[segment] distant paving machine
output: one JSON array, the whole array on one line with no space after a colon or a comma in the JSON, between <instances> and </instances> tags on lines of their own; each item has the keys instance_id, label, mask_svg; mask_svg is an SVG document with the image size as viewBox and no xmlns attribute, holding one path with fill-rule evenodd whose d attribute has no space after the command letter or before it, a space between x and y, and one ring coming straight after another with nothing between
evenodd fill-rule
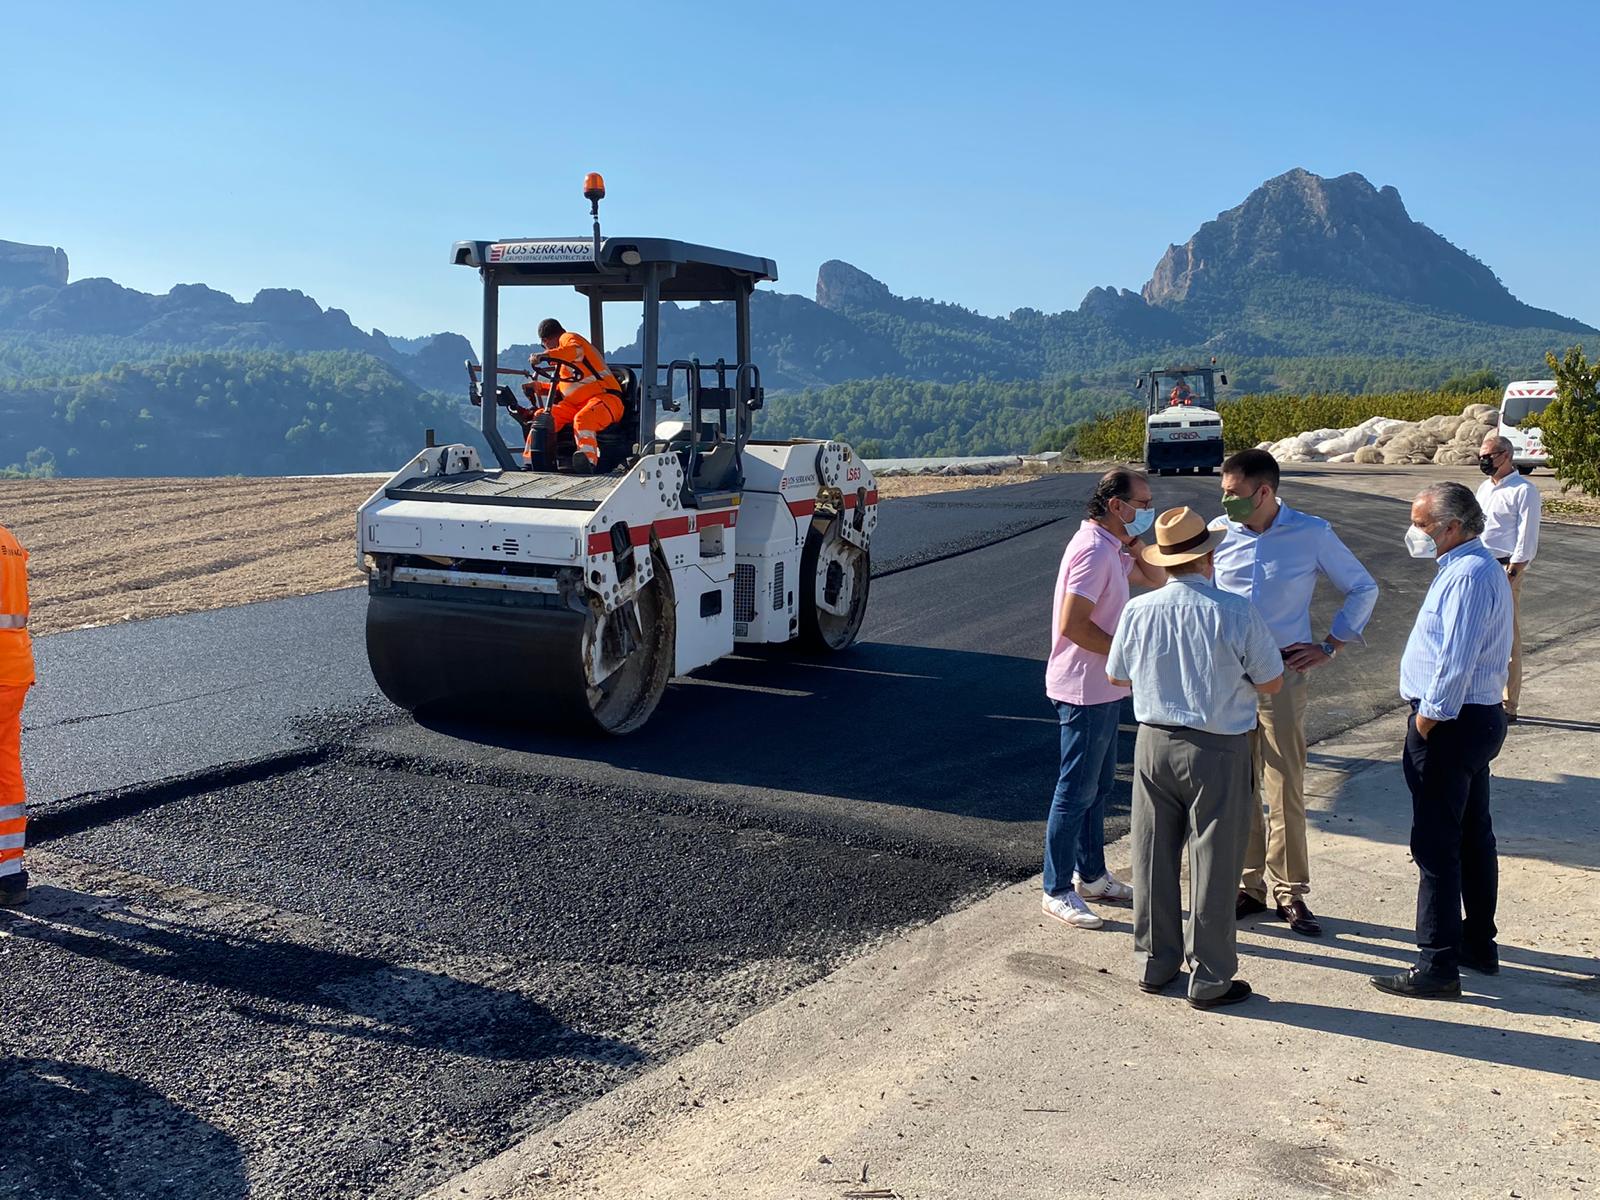
<instances>
[{"instance_id":1,"label":"distant paving machine","mask_svg":"<svg viewBox=\"0 0 1600 1200\"><path fill-rule=\"evenodd\" d=\"M593 237L458 242L451 262L478 269L483 285L483 364L468 364L469 390L495 463L486 467L468 444L428 445L359 509L359 558L369 577L367 644L372 672L384 693L404 709L509 714L534 724L582 722L616 734L636 729L650 717L669 681L731 654L736 644L802 642L829 652L852 644L865 616L870 580L869 546L879 513L875 477L847 444L829 440L758 441L749 432L764 395L759 367L751 361L750 297L757 283L778 277L772 260L665 239L601 237L598 210L604 181L592 174L584 182L593 220ZM603 307L609 302L643 303L641 362L609 365L623 391L621 420L599 433L599 473L573 474L570 429L524 464L500 436L496 412L518 402L509 386L484 383L483 372L570 383L570 368L539 355L527 371L497 366L499 289L510 286L570 286L588 299L590 342L603 348ZM659 361L661 304L721 300L733 305L735 362Z\"/></svg>"},{"instance_id":2,"label":"distant paving machine","mask_svg":"<svg viewBox=\"0 0 1600 1200\"><path fill-rule=\"evenodd\" d=\"M1228 378L1216 368L1216 358L1208 365L1175 366L1151 371L1138 377L1134 387L1143 393L1147 405L1144 457L1147 468L1159 474L1196 473L1211 474L1224 460L1222 421L1216 411L1216 383L1226 386Z\"/></svg>"}]
</instances>

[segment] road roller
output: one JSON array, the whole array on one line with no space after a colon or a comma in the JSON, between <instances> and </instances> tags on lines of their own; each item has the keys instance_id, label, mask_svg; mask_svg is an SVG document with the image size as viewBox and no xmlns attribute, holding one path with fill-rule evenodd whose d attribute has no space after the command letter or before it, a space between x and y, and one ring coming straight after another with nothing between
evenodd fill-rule
<instances>
[{"instance_id":1,"label":"road roller","mask_svg":"<svg viewBox=\"0 0 1600 1200\"><path fill-rule=\"evenodd\" d=\"M584 183L593 223L592 236L456 242L450 261L477 270L483 287L482 364L467 363L468 386L491 462L472 444L428 444L363 504L358 515L358 559L369 580L366 637L370 668L384 695L404 709L448 717L483 717L626 734L646 723L673 677L695 672L746 644L800 643L824 655L850 647L864 620L870 585L870 544L879 514L874 475L847 443L816 439L758 440L750 432L764 399L760 368L752 361L750 303L755 285L778 278L771 259L667 239L601 236L598 207L605 185L593 174ZM507 287L570 287L587 299L590 342L603 348L605 307L619 304L643 313L637 363L607 363L621 392L622 418L600 432L598 469L584 459L574 471L570 428L535 449L509 446L499 430L499 411L520 404L504 377L545 378L559 391L561 364L530 358L528 370L498 364L500 290ZM660 308L665 302L722 302L732 311L734 360L660 359Z\"/></svg>"}]
</instances>

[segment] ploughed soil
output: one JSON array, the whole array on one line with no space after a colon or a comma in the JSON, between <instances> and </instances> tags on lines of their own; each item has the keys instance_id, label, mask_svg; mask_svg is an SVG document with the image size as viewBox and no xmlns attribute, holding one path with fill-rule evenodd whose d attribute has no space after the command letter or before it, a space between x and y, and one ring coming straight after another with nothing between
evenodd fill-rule
<instances>
[{"instance_id":1,"label":"ploughed soil","mask_svg":"<svg viewBox=\"0 0 1600 1200\"><path fill-rule=\"evenodd\" d=\"M363 583L355 552L355 510L382 482L371 477L229 478L0 480L0 523L11 529L30 553L31 631L36 635L314 593ZM1018 482L1018 475L902 477L879 480L880 495L891 498Z\"/></svg>"}]
</instances>

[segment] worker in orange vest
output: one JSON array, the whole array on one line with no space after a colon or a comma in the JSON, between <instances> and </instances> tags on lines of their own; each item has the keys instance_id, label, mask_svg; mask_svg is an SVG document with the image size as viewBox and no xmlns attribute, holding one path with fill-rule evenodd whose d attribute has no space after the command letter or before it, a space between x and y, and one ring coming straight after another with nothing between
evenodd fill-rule
<instances>
[{"instance_id":1,"label":"worker in orange vest","mask_svg":"<svg viewBox=\"0 0 1600 1200\"><path fill-rule=\"evenodd\" d=\"M576 445L571 468L578 473L591 473L598 468L599 452L597 433L620 419L623 411L623 389L597 349L584 337L566 330L555 318L546 318L538 326L538 337L545 350L544 356L530 356L530 364L537 365L541 358L557 360L559 373L558 398L549 406L556 433L571 424ZM552 385L540 379L523 384L522 391L534 407L549 397ZM516 415L529 431L523 460L532 463L533 452L532 408L519 410Z\"/></svg>"},{"instance_id":2,"label":"worker in orange vest","mask_svg":"<svg viewBox=\"0 0 1600 1200\"><path fill-rule=\"evenodd\" d=\"M1192 405L1193 401L1192 392L1186 381L1181 378L1171 391L1169 399L1170 406Z\"/></svg>"},{"instance_id":3,"label":"worker in orange vest","mask_svg":"<svg viewBox=\"0 0 1600 1200\"><path fill-rule=\"evenodd\" d=\"M26 898L28 879L22 864L26 825L26 800L21 765L21 714L26 693L35 678L28 624L29 607L26 566L28 555L9 530L0 525L0 906L15 906Z\"/></svg>"}]
</instances>

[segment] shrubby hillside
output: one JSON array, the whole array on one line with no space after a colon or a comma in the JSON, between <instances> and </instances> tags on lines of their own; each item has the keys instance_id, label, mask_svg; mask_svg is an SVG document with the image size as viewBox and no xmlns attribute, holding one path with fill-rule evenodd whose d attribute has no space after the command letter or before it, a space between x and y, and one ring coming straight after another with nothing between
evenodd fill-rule
<instances>
[{"instance_id":1,"label":"shrubby hillside","mask_svg":"<svg viewBox=\"0 0 1600 1200\"><path fill-rule=\"evenodd\" d=\"M422 444L424 428L434 427L442 439L477 441L464 416L477 410L423 391L371 356L344 352L283 353L257 351L222 353L180 353L158 362L124 363L103 372L14 380L0 390L0 468L14 474L119 476L311 473L376 470L398 466Z\"/></svg>"},{"instance_id":2,"label":"shrubby hillside","mask_svg":"<svg viewBox=\"0 0 1600 1200\"><path fill-rule=\"evenodd\" d=\"M1130 405L1132 378L1150 367L1217 357L1234 384L1228 393L1390 392L1433 388L1468 369L1503 378L1542 376L1545 354L1597 334L1587 324L1521 302L1479 261L1409 215L1397 192L1351 174L1329 180L1296 169L1267 182L1163 255L1141 290L1095 287L1074 310L1021 309L997 318L938 300L899 296L864 271L837 260L822 265L811 297L761 290L752 301L755 351L770 398L757 427L768 436L827 434L848 437L872 454L1004 453L1062 445L1084 419ZM421 426L456 423L471 344L458 333L399 339L357 328L346 314L293 290L267 289L246 303L197 283L154 296L94 278L70 282L67 255L59 249L0 241L0 467L62 473L176 471L309 472L347 465L387 466L415 447ZM662 358L733 358L733 319L727 305L665 308ZM501 363L521 366L530 347L506 347ZM613 361L637 361L637 344L612 351Z\"/></svg>"}]
</instances>

